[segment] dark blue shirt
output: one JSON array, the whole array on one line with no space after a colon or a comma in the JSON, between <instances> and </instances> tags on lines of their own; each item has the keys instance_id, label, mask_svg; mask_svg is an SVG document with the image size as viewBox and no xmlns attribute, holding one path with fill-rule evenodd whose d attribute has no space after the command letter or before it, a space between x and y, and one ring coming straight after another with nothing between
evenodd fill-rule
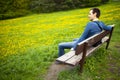
<instances>
[{"instance_id":1,"label":"dark blue shirt","mask_svg":"<svg viewBox=\"0 0 120 80\"><path fill-rule=\"evenodd\" d=\"M102 29L105 30L111 30L112 27L110 26L106 26L103 22L99 21L95 21L97 22L96 24L94 21L90 22L86 25L86 27L84 31L80 38L76 41L74 46L73 47L75 51L75 49L77 45L77 44L86 39L94 35L95 34L102 32L101 31L101 30L98 25L99 24ZM97 23L98 23L98 24L97 25Z\"/></svg>"}]
</instances>

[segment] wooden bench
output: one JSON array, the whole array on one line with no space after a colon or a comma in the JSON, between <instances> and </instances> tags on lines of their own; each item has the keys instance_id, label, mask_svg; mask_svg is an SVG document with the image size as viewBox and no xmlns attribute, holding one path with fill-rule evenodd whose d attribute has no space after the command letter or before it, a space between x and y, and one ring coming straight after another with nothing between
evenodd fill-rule
<instances>
[{"instance_id":1,"label":"wooden bench","mask_svg":"<svg viewBox=\"0 0 120 80\"><path fill-rule=\"evenodd\" d=\"M70 51L62 56L56 59L56 60L65 64L71 65L74 66L79 64L80 66L80 72L84 71L83 70L83 67L85 59L85 57L92 53L94 51L98 48L104 43L106 42L107 43L106 48L107 49L109 45L111 38L114 27L113 26L111 31L105 31L105 30L98 34L94 34L96 35L90 37L87 39L83 41L78 44L76 50L74 51ZM97 42L99 41L102 40L102 43L95 47L91 46L93 45Z\"/></svg>"}]
</instances>

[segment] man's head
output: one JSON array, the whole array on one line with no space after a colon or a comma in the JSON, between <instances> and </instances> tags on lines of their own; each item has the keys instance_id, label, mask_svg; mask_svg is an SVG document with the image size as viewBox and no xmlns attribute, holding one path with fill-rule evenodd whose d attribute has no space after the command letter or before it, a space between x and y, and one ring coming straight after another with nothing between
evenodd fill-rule
<instances>
[{"instance_id":1,"label":"man's head","mask_svg":"<svg viewBox=\"0 0 120 80\"><path fill-rule=\"evenodd\" d=\"M97 8L92 8L90 11L88 16L91 21L93 21L95 19L100 17L100 10Z\"/></svg>"}]
</instances>

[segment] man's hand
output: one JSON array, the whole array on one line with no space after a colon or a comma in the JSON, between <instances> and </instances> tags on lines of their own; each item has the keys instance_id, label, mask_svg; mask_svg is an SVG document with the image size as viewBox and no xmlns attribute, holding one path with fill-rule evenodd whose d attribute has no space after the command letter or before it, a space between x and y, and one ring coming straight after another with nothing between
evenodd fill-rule
<instances>
[{"instance_id":1,"label":"man's hand","mask_svg":"<svg viewBox=\"0 0 120 80\"><path fill-rule=\"evenodd\" d=\"M74 48L71 48L71 51L74 51Z\"/></svg>"},{"instance_id":2,"label":"man's hand","mask_svg":"<svg viewBox=\"0 0 120 80\"><path fill-rule=\"evenodd\" d=\"M109 25L112 27L116 26L115 25L114 23L113 25Z\"/></svg>"}]
</instances>

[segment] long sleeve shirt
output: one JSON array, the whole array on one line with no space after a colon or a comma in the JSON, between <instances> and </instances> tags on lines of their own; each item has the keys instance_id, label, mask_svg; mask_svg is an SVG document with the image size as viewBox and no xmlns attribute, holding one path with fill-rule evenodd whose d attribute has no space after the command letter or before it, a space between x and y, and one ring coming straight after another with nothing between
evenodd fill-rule
<instances>
[{"instance_id":1,"label":"long sleeve shirt","mask_svg":"<svg viewBox=\"0 0 120 80\"><path fill-rule=\"evenodd\" d=\"M75 49L77 45L77 44L86 39L94 35L95 34L102 32L101 31L101 30L98 25L99 24L102 29L105 30L111 30L112 27L110 26L106 26L103 22L99 21L98 20L96 24L93 20L92 22L90 22L87 24L85 29L80 38L76 41L74 46L73 47L74 51ZM97 23L98 23L98 24L97 25Z\"/></svg>"}]
</instances>

